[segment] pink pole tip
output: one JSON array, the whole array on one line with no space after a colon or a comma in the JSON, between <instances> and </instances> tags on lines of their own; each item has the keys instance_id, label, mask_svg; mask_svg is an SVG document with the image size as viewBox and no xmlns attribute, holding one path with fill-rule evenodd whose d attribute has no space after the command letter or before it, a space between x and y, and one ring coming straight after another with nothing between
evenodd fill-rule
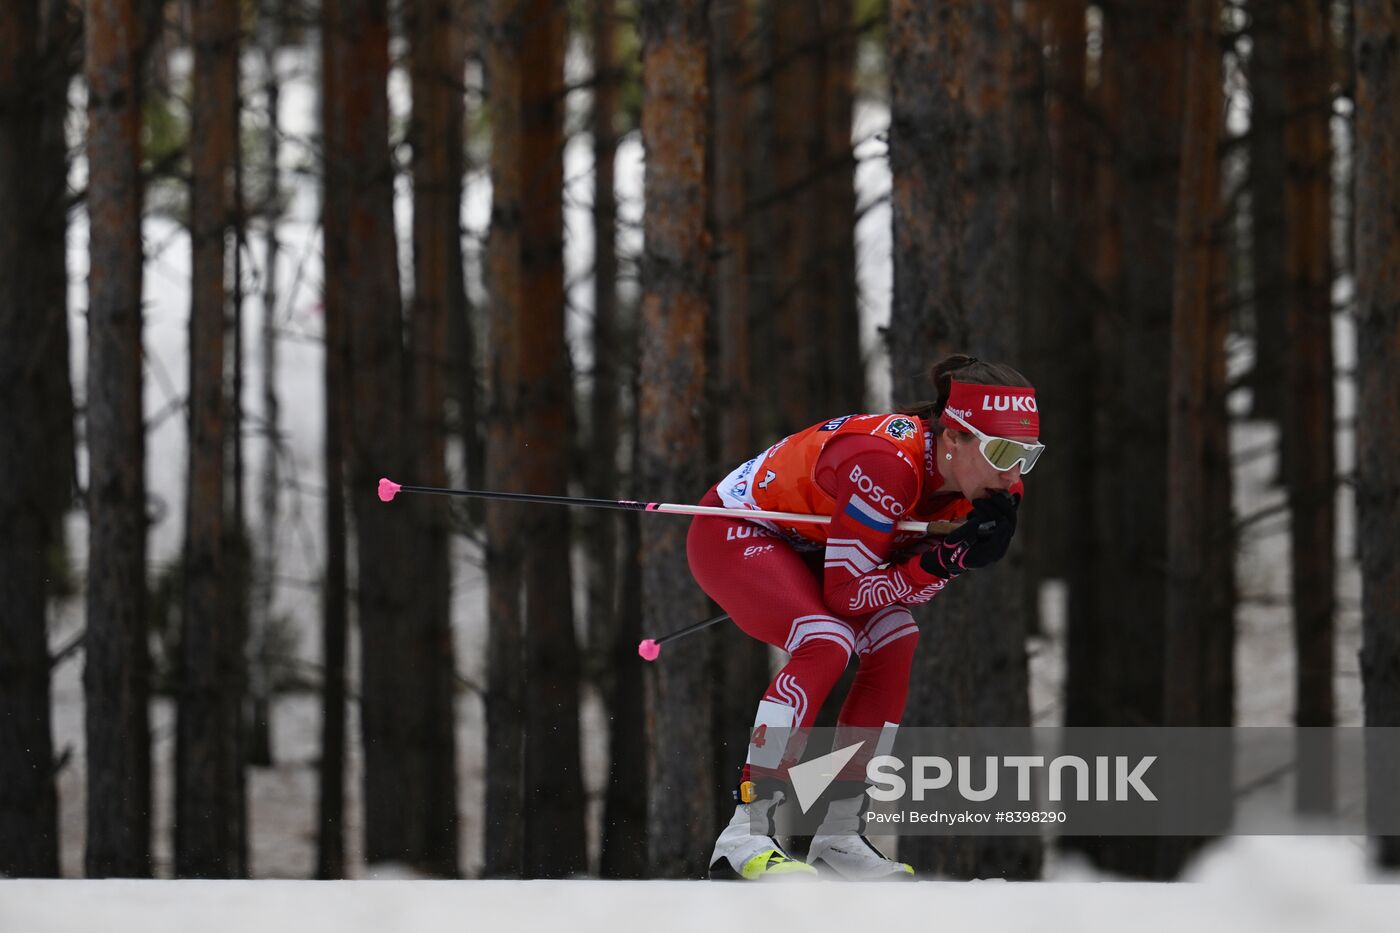
<instances>
[{"instance_id":1,"label":"pink pole tip","mask_svg":"<svg viewBox=\"0 0 1400 933\"><path fill-rule=\"evenodd\" d=\"M645 639L639 644L638 653L644 660L653 661L660 655L661 646L653 639Z\"/></svg>"},{"instance_id":2,"label":"pink pole tip","mask_svg":"<svg viewBox=\"0 0 1400 933\"><path fill-rule=\"evenodd\" d=\"M380 478L378 488L378 495L381 501L388 502L393 500L402 487L401 485L393 482L387 478Z\"/></svg>"}]
</instances>

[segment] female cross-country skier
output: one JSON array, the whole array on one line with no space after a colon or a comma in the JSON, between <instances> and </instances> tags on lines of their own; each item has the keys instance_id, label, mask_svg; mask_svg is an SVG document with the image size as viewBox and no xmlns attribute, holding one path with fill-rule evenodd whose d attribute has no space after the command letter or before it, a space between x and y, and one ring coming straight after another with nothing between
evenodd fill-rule
<instances>
[{"instance_id":1,"label":"female cross-country skier","mask_svg":"<svg viewBox=\"0 0 1400 933\"><path fill-rule=\"evenodd\" d=\"M695 579L745 633L790 654L759 701L732 818L716 841L710 861L710 877L753 880L825 872L847 879L912 879L913 867L885 857L864 836L865 766L871 756L888 752L905 705L918 628L907 607L928 602L958 575L1002 558L1015 532L1023 472L1029 472L1042 452L1034 390L1022 375L1010 367L955 354L932 367L937 399L891 413L841 416L793 434L735 469L707 493L700 504L832 515L831 525L791 524L723 517L696 517L688 532L688 561ZM854 653L860 666L837 719L837 748L868 740L837 776L825 815L804 863L787 855L773 837L773 810L783 800L782 777L801 755L805 734ZM898 521L967 520L942 541L896 530Z\"/></svg>"}]
</instances>

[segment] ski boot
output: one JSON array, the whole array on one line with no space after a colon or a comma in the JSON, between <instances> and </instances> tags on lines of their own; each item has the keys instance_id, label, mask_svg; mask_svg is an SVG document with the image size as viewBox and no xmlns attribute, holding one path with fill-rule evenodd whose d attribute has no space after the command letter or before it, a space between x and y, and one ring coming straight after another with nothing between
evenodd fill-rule
<instances>
[{"instance_id":1,"label":"ski boot","mask_svg":"<svg viewBox=\"0 0 1400 933\"><path fill-rule=\"evenodd\" d=\"M784 792L773 782L743 781L733 793L737 803L734 815L717 839L710 861L709 877L714 880L739 880L816 879L816 870L787 854L773 836L775 829L774 812L784 799ZM755 834L754 824L765 827L763 833Z\"/></svg>"},{"instance_id":2,"label":"ski boot","mask_svg":"<svg viewBox=\"0 0 1400 933\"><path fill-rule=\"evenodd\" d=\"M886 857L865 836L865 814L872 803L865 792L866 784L861 781L845 781L832 785L835 797L829 802L825 817L809 847L807 861L823 875L854 881L903 881L916 880L913 866Z\"/></svg>"}]
</instances>

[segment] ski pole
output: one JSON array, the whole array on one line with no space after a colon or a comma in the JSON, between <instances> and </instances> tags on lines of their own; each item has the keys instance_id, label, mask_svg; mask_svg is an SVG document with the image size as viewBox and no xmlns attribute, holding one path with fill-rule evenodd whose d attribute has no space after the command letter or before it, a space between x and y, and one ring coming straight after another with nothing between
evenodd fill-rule
<instances>
[{"instance_id":1,"label":"ski pole","mask_svg":"<svg viewBox=\"0 0 1400 933\"><path fill-rule=\"evenodd\" d=\"M390 502L401 492L548 504L556 504L697 516L720 516L815 524L829 524L832 516L764 510L736 509L715 506L602 499L478 490L439 488L396 483L386 478L380 478L378 488L380 501ZM935 521L931 522L899 521L896 526L897 530L925 535L933 534L946 535L957 529L962 522L950 521Z\"/></svg>"},{"instance_id":2,"label":"ski pole","mask_svg":"<svg viewBox=\"0 0 1400 933\"><path fill-rule=\"evenodd\" d=\"M723 613L714 617L692 625L658 639L647 638L640 643L638 649L638 654L646 661L654 661L659 655L662 645L671 641L676 640L731 618L728 613Z\"/></svg>"}]
</instances>

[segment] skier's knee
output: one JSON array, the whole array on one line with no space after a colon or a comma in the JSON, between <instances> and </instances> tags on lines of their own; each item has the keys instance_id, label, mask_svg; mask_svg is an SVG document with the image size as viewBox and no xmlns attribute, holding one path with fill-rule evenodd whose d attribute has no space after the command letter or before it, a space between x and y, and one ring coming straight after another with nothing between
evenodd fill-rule
<instances>
[{"instance_id":1,"label":"skier's knee","mask_svg":"<svg viewBox=\"0 0 1400 933\"><path fill-rule=\"evenodd\" d=\"M794 660L810 658L823 665L837 665L837 677L845 666L856 645L856 635L850 624L833 616L821 615L810 615L795 619L784 647Z\"/></svg>"}]
</instances>

